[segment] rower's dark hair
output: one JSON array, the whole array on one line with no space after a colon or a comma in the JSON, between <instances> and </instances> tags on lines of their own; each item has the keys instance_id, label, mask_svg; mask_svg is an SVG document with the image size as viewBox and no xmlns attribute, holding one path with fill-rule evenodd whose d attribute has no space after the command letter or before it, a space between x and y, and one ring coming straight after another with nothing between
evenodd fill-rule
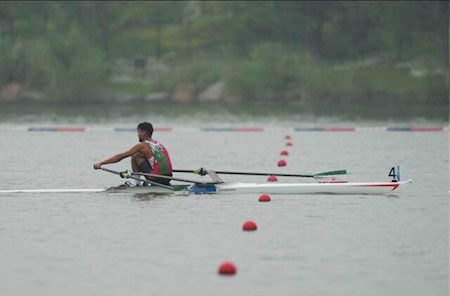
<instances>
[{"instance_id":1,"label":"rower's dark hair","mask_svg":"<svg viewBox=\"0 0 450 296\"><path fill-rule=\"evenodd\" d=\"M151 123L147 122L143 122L139 124L138 123L137 129L143 131L150 137L152 136L153 131L153 127Z\"/></svg>"}]
</instances>

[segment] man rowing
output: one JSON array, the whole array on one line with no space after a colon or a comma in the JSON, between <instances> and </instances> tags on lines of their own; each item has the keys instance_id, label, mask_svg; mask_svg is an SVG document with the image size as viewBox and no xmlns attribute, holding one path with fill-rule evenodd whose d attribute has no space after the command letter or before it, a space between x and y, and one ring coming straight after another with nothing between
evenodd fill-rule
<instances>
[{"instance_id":1,"label":"man rowing","mask_svg":"<svg viewBox=\"0 0 450 296\"><path fill-rule=\"evenodd\" d=\"M100 169L102 165L107 164L116 163L127 157L131 157L131 161L132 171L135 172L146 173L158 175L172 176L172 167L169 155L167 150L159 141L152 139L153 128L152 123L144 122L137 125L137 132L139 143L135 145L128 150L117 154L105 160L98 162L93 165L94 169ZM162 184L169 185L170 179L154 177L152 176L146 176L146 179L150 181ZM135 180L137 185L139 186L140 181Z\"/></svg>"}]
</instances>

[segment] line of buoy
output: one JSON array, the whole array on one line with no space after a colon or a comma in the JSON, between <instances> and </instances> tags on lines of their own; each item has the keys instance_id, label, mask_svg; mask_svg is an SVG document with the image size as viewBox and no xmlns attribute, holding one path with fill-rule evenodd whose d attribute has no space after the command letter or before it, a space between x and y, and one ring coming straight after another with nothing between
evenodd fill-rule
<instances>
[{"instance_id":1,"label":"line of buoy","mask_svg":"<svg viewBox=\"0 0 450 296\"><path fill-rule=\"evenodd\" d=\"M291 136L288 134L286 134L285 137L286 142L286 146L293 146L291 139ZM284 159L280 159L277 164L279 168L280 167L283 167L287 165L286 161ZM286 156L289 155L288 151L284 149L280 152L281 157L282 156Z\"/></svg>"},{"instance_id":2,"label":"line of buoy","mask_svg":"<svg viewBox=\"0 0 450 296\"><path fill-rule=\"evenodd\" d=\"M237 270L237 269L234 263L230 261L224 261L219 265L218 269L218 273L221 275L230 276L236 274ZM243 223L242 228L245 231L253 231L257 230L257 226L255 222L251 220L248 220Z\"/></svg>"},{"instance_id":3,"label":"line of buoy","mask_svg":"<svg viewBox=\"0 0 450 296\"><path fill-rule=\"evenodd\" d=\"M218 273L221 275L227 276L236 275L237 269L234 263L230 261L224 261L219 265L218 269ZM243 231L253 231L257 230L257 226L255 222L251 220L248 220L243 223L242 228ZM258 199L259 202L269 202L272 200L268 194L261 194ZM286 146L293 146L291 140L291 136L288 134L285 135L286 142ZM267 182L274 182L278 181L277 177L273 175L269 175L267 178ZM280 159L277 163L278 167L283 167L287 165L286 161L284 159ZM288 150L282 150L280 153L281 156L285 156L289 155Z\"/></svg>"}]
</instances>

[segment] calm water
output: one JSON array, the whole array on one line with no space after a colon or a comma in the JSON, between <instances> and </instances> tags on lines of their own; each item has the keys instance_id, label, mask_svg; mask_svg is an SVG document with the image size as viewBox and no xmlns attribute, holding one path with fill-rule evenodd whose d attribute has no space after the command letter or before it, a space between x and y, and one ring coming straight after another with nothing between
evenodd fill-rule
<instances>
[{"instance_id":1,"label":"calm water","mask_svg":"<svg viewBox=\"0 0 450 296\"><path fill-rule=\"evenodd\" d=\"M288 167L276 168L280 150L285 149L284 131L255 133L199 132L163 132L153 135L169 148L175 168L191 169L203 166L211 169L271 172L310 173L343 168L350 172L349 179L355 181L384 181L391 166L401 165L403 179L413 178L414 182L394 196L328 196L324 195L286 196L272 196L271 203L259 203L257 194L239 194L175 196L134 196L127 194L88 193L70 194L0 194L0 295L9 295L313 295L448 295L448 242L449 140L448 133L410 133L396 132L321 133L291 132L294 147L289 147ZM104 188L124 182L116 176L92 169L92 163L129 148L137 140L134 132L88 132L84 133L0 132L0 189L39 188ZM226 260L233 260L239 271L234 277L222 277L217 274L217 265ZM11 123L74 123L58 117L40 121L29 117L6 121ZM297 122L298 118L281 119L279 126L296 126L317 123L313 121ZM247 233L240 230L245 220L254 220L258 226L257 232ZM266 126L268 120L275 126L276 118L250 121L251 125ZM139 119L124 116L118 119L120 123L134 125ZM108 167L115 169L129 169L129 161L125 161ZM206 122L185 118L185 125L202 126ZM117 125L113 118L99 120L104 124ZM224 126L228 123L211 120L208 124ZM344 122L334 118L325 118L323 122ZM360 125L377 125L372 121L359 121ZM236 180L236 176L222 176L226 180ZM261 178L245 178L250 181L265 181ZM160 125L168 126L166 117Z\"/></svg>"}]
</instances>

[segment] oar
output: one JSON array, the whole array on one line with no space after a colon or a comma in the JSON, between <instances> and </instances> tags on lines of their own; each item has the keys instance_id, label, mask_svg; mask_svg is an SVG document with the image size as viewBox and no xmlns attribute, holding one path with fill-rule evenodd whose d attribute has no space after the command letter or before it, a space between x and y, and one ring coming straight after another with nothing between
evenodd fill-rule
<instances>
[{"instance_id":1,"label":"oar","mask_svg":"<svg viewBox=\"0 0 450 296\"><path fill-rule=\"evenodd\" d=\"M138 177L136 177L127 173L128 172L120 172L102 167L99 169L101 169L108 172L119 175L122 178L129 178L144 182L144 183L148 183L153 185L158 186L172 190L173 190L173 187L162 184L156 182L150 181L146 179L141 179Z\"/></svg>"},{"instance_id":2,"label":"oar","mask_svg":"<svg viewBox=\"0 0 450 296\"><path fill-rule=\"evenodd\" d=\"M340 176L342 177L347 175L347 170L335 170L333 171L329 171L320 173L312 174L292 174L270 173L248 172L223 171L213 171L217 174L241 175L264 176L269 176L269 175L285 177L292 177L315 178L319 178L323 179L326 178L331 178L334 176ZM188 173L193 173L201 175L206 175L209 171L203 168L194 170L173 170L173 172Z\"/></svg>"}]
</instances>

